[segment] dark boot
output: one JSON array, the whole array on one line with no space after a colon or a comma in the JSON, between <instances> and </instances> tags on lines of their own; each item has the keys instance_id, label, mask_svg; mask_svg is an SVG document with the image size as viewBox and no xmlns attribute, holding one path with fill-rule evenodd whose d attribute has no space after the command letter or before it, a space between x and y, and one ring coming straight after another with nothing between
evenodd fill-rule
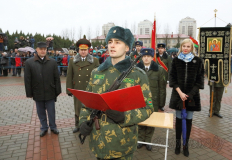
<instances>
[{"instance_id":1,"label":"dark boot","mask_svg":"<svg viewBox=\"0 0 232 160\"><path fill-rule=\"evenodd\" d=\"M75 127L73 131L73 133L79 132L79 128L80 130L79 125L79 115L78 117L75 113Z\"/></svg>"},{"instance_id":2,"label":"dark boot","mask_svg":"<svg viewBox=\"0 0 232 160\"><path fill-rule=\"evenodd\" d=\"M176 144L175 153L176 155L180 154L181 142L182 127L182 119L180 119L176 117L176 123L175 127L176 131Z\"/></svg>"},{"instance_id":3,"label":"dark boot","mask_svg":"<svg viewBox=\"0 0 232 160\"><path fill-rule=\"evenodd\" d=\"M189 155L188 145L191 131L192 125L192 119L186 119L187 132L186 135L186 143L183 147L183 152L184 156L188 157Z\"/></svg>"}]
</instances>

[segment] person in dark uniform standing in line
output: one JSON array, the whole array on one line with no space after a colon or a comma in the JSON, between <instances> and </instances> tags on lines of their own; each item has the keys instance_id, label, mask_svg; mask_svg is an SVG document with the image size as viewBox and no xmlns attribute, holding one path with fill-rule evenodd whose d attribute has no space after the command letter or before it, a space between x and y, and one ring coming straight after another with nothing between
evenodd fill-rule
<instances>
[{"instance_id":1,"label":"person in dark uniform standing in line","mask_svg":"<svg viewBox=\"0 0 232 160\"><path fill-rule=\"evenodd\" d=\"M42 126L41 128L40 137L43 137L46 133L48 129L47 118L46 110L47 110L49 121L49 126L52 132L56 134L59 134L55 121L55 104L57 97L61 92L61 87L60 78L56 61L54 59L50 59L46 54L46 51L47 47L45 42L38 42L36 50L38 54L37 54L32 58L28 59L25 63L25 70L24 79L25 85L26 95L28 98L32 98L34 99L36 103L37 113L40 120Z\"/></svg>"},{"instance_id":2,"label":"person in dark uniform standing in line","mask_svg":"<svg viewBox=\"0 0 232 160\"><path fill-rule=\"evenodd\" d=\"M153 61L154 55L154 49L150 48L144 48L140 50L142 55L143 55L142 60L137 65L137 66L145 71L147 75L149 80L149 84L152 95L152 101L153 107L155 112L158 112L158 107L161 106L165 106L166 84L165 70L155 62ZM138 135L138 141L149 142L150 144L155 128L153 127L139 126ZM150 151L151 151L152 147L151 145L146 145L146 149ZM138 149L142 147L144 145L142 144L138 144L137 147Z\"/></svg>"},{"instance_id":3,"label":"person in dark uniform standing in line","mask_svg":"<svg viewBox=\"0 0 232 160\"><path fill-rule=\"evenodd\" d=\"M91 43L86 39L81 39L77 41L76 45L79 49L79 54L77 55L72 59L70 59L68 67L66 83L66 89L68 88L81 90L85 90L89 81L91 72L93 69L99 66L99 60L91 55L90 55L88 50L91 46ZM74 96L74 100L75 120L75 127L73 131L73 133L75 133L79 131L79 117L81 106L82 103ZM69 96L72 96L71 92L67 89L66 92Z\"/></svg>"},{"instance_id":4,"label":"person in dark uniform standing in line","mask_svg":"<svg viewBox=\"0 0 232 160\"><path fill-rule=\"evenodd\" d=\"M166 75L166 81L169 81L168 75L169 73L169 71L171 68L172 59L171 56L168 55L165 48L167 46L163 43L159 43L157 46L158 50L158 53L156 53L156 58L155 56L154 61L164 68L166 72L165 77ZM165 111L164 110L163 106L159 106L159 108L161 111ZM166 96L165 94L165 98L166 100Z\"/></svg>"},{"instance_id":5,"label":"person in dark uniform standing in line","mask_svg":"<svg viewBox=\"0 0 232 160\"><path fill-rule=\"evenodd\" d=\"M138 55L139 57L140 53L140 52L143 46L143 42L141 41L136 41L135 43L136 51L131 52L130 56L133 61ZM141 59L140 60L141 62Z\"/></svg>"}]
</instances>

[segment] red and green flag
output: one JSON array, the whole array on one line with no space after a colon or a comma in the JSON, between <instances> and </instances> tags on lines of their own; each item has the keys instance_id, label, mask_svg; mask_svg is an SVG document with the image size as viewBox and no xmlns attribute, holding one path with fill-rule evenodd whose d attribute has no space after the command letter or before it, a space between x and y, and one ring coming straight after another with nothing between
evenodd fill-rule
<instances>
[{"instance_id":1,"label":"red and green flag","mask_svg":"<svg viewBox=\"0 0 232 160\"><path fill-rule=\"evenodd\" d=\"M197 40L196 40L190 36L190 38L194 44L194 47L198 48L198 44Z\"/></svg>"}]
</instances>

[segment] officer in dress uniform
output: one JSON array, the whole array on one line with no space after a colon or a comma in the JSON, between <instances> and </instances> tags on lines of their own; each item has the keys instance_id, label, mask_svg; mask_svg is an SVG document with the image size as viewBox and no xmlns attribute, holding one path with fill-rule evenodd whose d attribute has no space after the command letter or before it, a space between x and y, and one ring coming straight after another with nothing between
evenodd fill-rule
<instances>
[{"instance_id":1,"label":"officer in dress uniform","mask_svg":"<svg viewBox=\"0 0 232 160\"><path fill-rule=\"evenodd\" d=\"M166 47L165 43L159 43L157 46L158 50L158 53L156 53L156 58L155 56L154 61L164 68L166 72L165 76L167 81L168 81L168 74L171 67L172 60L171 56L168 55L165 48ZM159 106L159 109L162 111L164 111L163 106ZM165 94L165 98L166 100L166 96Z\"/></svg>"},{"instance_id":2,"label":"officer in dress uniform","mask_svg":"<svg viewBox=\"0 0 232 160\"><path fill-rule=\"evenodd\" d=\"M79 49L79 54L77 55L72 59L70 59L68 67L66 83L66 88L76 89L81 90L85 90L89 81L91 72L93 69L99 66L99 62L97 58L95 58L91 55L90 55L88 51L91 46L91 43L86 39L81 39L77 41L76 45ZM74 95L74 100L75 120L75 129L73 130L73 134L79 131L79 116L81 107L81 103ZM67 90L66 91L66 93L70 96L72 96L71 92Z\"/></svg>"},{"instance_id":3,"label":"officer in dress uniform","mask_svg":"<svg viewBox=\"0 0 232 160\"><path fill-rule=\"evenodd\" d=\"M165 104L166 87L165 70L155 62L153 61L154 55L154 49L150 48L145 48L141 49L141 54L143 55L142 60L137 65L137 66L145 71L147 75L149 80L149 84L152 95L152 102L154 109L155 112L157 112L159 106L164 106ZM138 136L138 140L141 141L150 143L154 132L154 127L139 126ZM151 151L152 147L151 145L146 145L146 149L150 151ZM137 147L138 149L142 147L144 145L142 144L138 144Z\"/></svg>"},{"instance_id":4,"label":"officer in dress uniform","mask_svg":"<svg viewBox=\"0 0 232 160\"><path fill-rule=\"evenodd\" d=\"M135 43L136 51L131 52L130 56L133 61L138 55L139 57L140 53L140 52L143 46L143 42L141 41L136 41ZM138 60L141 61L141 60L142 59Z\"/></svg>"}]
</instances>

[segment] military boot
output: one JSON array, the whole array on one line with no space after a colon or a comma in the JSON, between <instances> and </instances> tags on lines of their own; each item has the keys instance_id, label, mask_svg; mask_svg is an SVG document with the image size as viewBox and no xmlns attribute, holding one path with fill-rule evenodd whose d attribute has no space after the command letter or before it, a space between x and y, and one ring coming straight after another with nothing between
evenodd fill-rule
<instances>
[{"instance_id":1,"label":"military boot","mask_svg":"<svg viewBox=\"0 0 232 160\"><path fill-rule=\"evenodd\" d=\"M79 116L76 116L76 113L75 115L75 127L73 131L73 133L79 132L80 128L79 127Z\"/></svg>"}]
</instances>

